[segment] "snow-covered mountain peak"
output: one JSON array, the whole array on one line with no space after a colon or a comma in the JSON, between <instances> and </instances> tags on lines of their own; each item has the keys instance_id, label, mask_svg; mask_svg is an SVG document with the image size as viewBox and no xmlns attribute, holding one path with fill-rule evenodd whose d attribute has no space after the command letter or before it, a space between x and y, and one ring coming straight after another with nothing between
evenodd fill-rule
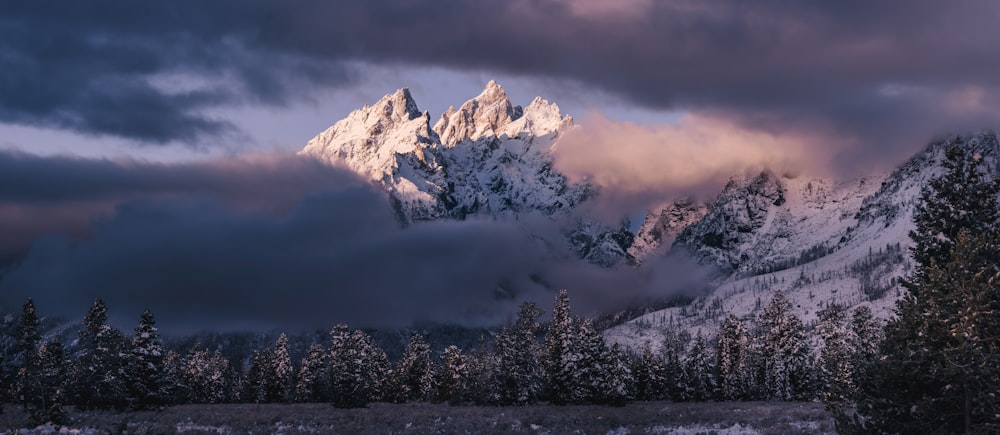
<instances>
[{"instance_id":1,"label":"snow-covered mountain peak","mask_svg":"<svg viewBox=\"0 0 1000 435\"><path fill-rule=\"evenodd\" d=\"M504 90L497 82L491 80L477 97L470 99L456 110L449 108L434 126L434 131L440 136L442 144L446 146L453 146L464 140L474 140L486 136L500 136L504 127L522 116L524 110L519 106L513 106Z\"/></svg>"}]
</instances>

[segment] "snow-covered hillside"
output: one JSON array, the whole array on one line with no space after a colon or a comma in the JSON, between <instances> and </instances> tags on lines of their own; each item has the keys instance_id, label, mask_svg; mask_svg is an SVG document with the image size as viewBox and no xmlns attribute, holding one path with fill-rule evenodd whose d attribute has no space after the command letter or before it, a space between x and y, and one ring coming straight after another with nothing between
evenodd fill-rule
<instances>
[{"instance_id":1,"label":"snow-covered hillside","mask_svg":"<svg viewBox=\"0 0 1000 435\"><path fill-rule=\"evenodd\" d=\"M861 178L845 182L805 177L779 176L765 170L751 176L734 177L709 207L706 216L681 230L670 249L686 249L704 263L718 265L724 274L714 289L687 306L669 308L644 315L606 331L606 339L633 347L658 346L664 331L679 329L713 335L727 314L734 314L743 318L755 318L777 290L783 291L792 303L795 313L809 326L817 320L817 311L834 302L851 307L868 304L879 317L889 317L902 290L898 279L908 274L911 267L908 232L913 228L912 215L922 188L932 178L942 173L939 164L947 147L957 144L969 147L982 155L989 171L1000 175L1000 149L995 133L981 133L976 135L935 142L889 175ZM666 250L651 238L645 251ZM658 216L664 212L652 211L649 216Z\"/></svg>"}]
</instances>

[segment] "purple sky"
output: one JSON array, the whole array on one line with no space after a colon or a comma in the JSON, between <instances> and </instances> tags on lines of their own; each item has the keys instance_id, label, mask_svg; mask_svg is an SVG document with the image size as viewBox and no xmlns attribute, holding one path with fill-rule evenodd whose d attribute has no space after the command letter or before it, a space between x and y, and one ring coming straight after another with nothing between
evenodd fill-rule
<instances>
[{"instance_id":1,"label":"purple sky","mask_svg":"<svg viewBox=\"0 0 1000 435\"><path fill-rule=\"evenodd\" d=\"M142 286L120 270L106 266L70 267L87 251L91 259L120 259L136 255L126 238L154 250L166 241L124 235L136 228L198 233L225 226L236 233L218 236L219 244L246 239L236 229L280 235L297 217L308 221L319 190L345 214L359 200L379 223L380 209L358 199L359 180L289 158L311 137L351 111L401 87L409 87L420 108L437 115L477 94L490 78L502 83L515 104L527 104L536 94L557 103L583 127L587 139L564 147L574 158L558 157L557 167L596 179L622 168L602 166L608 153L628 153L638 169L629 185L608 185L605 189L667 196L717 181L703 176L755 165L794 165L822 175L847 176L897 165L936 136L1000 126L1000 4L986 0L839 1L835 2L768 1L544 0L396 0L359 2L236 0L210 2L123 1L39 1L8 4L0 18L0 171L0 257L8 271L0 283L0 304L16 306L24 295L52 296L55 288L73 287L80 300L90 298L103 285L122 302L129 300L124 286ZM265 248L286 249L308 258L311 247L276 236L263 242L259 261L276 261ZM302 287L318 293L318 279L350 280L339 275L317 275L291 266L286 272L303 276ZM484 244L510 250L501 227ZM699 161L698 171L681 177L677 160ZM525 266L506 264L476 275L489 277ZM229 289L245 284L233 277L214 284ZM116 270L117 281L95 276L101 270ZM196 245L161 247L180 255ZM395 244L420 238L409 234ZM76 246L66 241L89 236ZM662 168L678 168L664 177ZM380 251L371 258L394 256Z\"/></svg>"}]
</instances>

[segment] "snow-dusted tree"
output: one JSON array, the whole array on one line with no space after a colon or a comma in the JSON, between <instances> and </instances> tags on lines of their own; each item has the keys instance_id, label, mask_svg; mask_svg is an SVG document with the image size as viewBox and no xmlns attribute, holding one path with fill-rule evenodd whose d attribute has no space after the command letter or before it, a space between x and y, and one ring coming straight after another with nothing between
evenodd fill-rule
<instances>
[{"instance_id":1,"label":"snow-dusted tree","mask_svg":"<svg viewBox=\"0 0 1000 435\"><path fill-rule=\"evenodd\" d=\"M468 370L467 390L465 400L480 405L494 405L500 403L499 388L496 381L500 378L497 374L498 360L495 353L491 351L487 345L485 337L480 336L479 345L475 351L465 357Z\"/></svg>"},{"instance_id":2,"label":"snow-dusted tree","mask_svg":"<svg viewBox=\"0 0 1000 435\"><path fill-rule=\"evenodd\" d=\"M684 362L686 386L686 396L689 400L702 401L714 399L716 391L716 370L712 363L712 358L708 344L699 330Z\"/></svg>"},{"instance_id":3,"label":"snow-dusted tree","mask_svg":"<svg viewBox=\"0 0 1000 435\"><path fill-rule=\"evenodd\" d=\"M726 400L746 400L752 398L753 384L753 357L752 339L743 321L734 315L729 315L723 324L718 335L716 358L718 374L718 383L721 399Z\"/></svg>"},{"instance_id":4,"label":"snow-dusted tree","mask_svg":"<svg viewBox=\"0 0 1000 435\"><path fill-rule=\"evenodd\" d=\"M433 398L434 384L434 368L432 364L430 353L430 346L424 340L423 336L418 333L413 333L400 360L396 364L392 371L390 386L390 398L393 402L400 403L412 401L426 401Z\"/></svg>"},{"instance_id":5,"label":"snow-dusted tree","mask_svg":"<svg viewBox=\"0 0 1000 435\"><path fill-rule=\"evenodd\" d=\"M250 357L248 366L242 376L241 395L242 400L253 403L265 403L267 400L267 394L266 390L269 375L273 366L271 359L272 355L269 349L254 349Z\"/></svg>"},{"instance_id":6,"label":"snow-dusted tree","mask_svg":"<svg viewBox=\"0 0 1000 435\"><path fill-rule=\"evenodd\" d=\"M387 376L388 370L385 355L366 334L360 331L351 332L346 325L341 324L334 327L330 334L331 340L329 359L329 377L331 400L335 406L345 408L362 407L382 394L382 381Z\"/></svg>"},{"instance_id":7,"label":"snow-dusted tree","mask_svg":"<svg viewBox=\"0 0 1000 435\"><path fill-rule=\"evenodd\" d=\"M298 374L295 390L295 400L298 402L319 402L328 400L329 396L328 352L324 349L322 345L317 343L312 345L309 349L307 354L302 360Z\"/></svg>"},{"instance_id":8,"label":"snow-dusted tree","mask_svg":"<svg viewBox=\"0 0 1000 435\"><path fill-rule=\"evenodd\" d=\"M266 370L263 382L265 402L273 403L290 402L292 393L294 370L288 350L288 339L286 333L281 333L273 346L268 351Z\"/></svg>"},{"instance_id":9,"label":"snow-dusted tree","mask_svg":"<svg viewBox=\"0 0 1000 435\"><path fill-rule=\"evenodd\" d=\"M956 137L953 145L946 150L941 165L946 171L942 176L932 179L922 190L920 200L916 205L913 217L915 228L909 235L914 243L912 250L913 258L918 265L907 285L911 293L919 293L921 280L926 279L926 269L933 264L943 265L948 262L960 232L964 230L973 235L993 232L1000 217L996 196L1000 193L1000 181L988 178L982 155L978 150L965 144L966 138Z\"/></svg>"},{"instance_id":10,"label":"snow-dusted tree","mask_svg":"<svg viewBox=\"0 0 1000 435\"><path fill-rule=\"evenodd\" d=\"M164 399L168 403L183 403L187 401L187 387L184 383L182 356L175 351L171 350L165 352L163 362L163 383L168 386L167 390L168 396Z\"/></svg>"},{"instance_id":11,"label":"snow-dusted tree","mask_svg":"<svg viewBox=\"0 0 1000 435\"><path fill-rule=\"evenodd\" d=\"M543 362L546 381L546 398L553 403L558 404L569 403L575 401L573 384L577 375L577 360L575 350L574 321L570 313L570 304L567 290L561 290L558 294L553 309L553 316L545 340L545 350Z\"/></svg>"},{"instance_id":12,"label":"snow-dusted tree","mask_svg":"<svg viewBox=\"0 0 1000 435\"><path fill-rule=\"evenodd\" d=\"M573 322L576 326L575 336L570 357L571 367L576 369L569 377L570 397L573 403L591 403L603 401L606 391L608 350L602 336L595 328L590 319L584 319Z\"/></svg>"},{"instance_id":13,"label":"snow-dusted tree","mask_svg":"<svg viewBox=\"0 0 1000 435\"><path fill-rule=\"evenodd\" d=\"M462 353L461 349L453 345L448 347L441 353L439 369L437 373L435 401L456 404L462 403L466 397L469 378L469 368L466 362L466 358Z\"/></svg>"},{"instance_id":14,"label":"snow-dusted tree","mask_svg":"<svg viewBox=\"0 0 1000 435\"><path fill-rule=\"evenodd\" d=\"M802 322L791 311L791 305L781 291L775 293L772 300L760 316L758 323L763 340L761 354L763 370L763 387L767 398L779 400L808 400L813 393L812 388L811 357Z\"/></svg>"},{"instance_id":15,"label":"snow-dusted tree","mask_svg":"<svg viewBox=\"0 0 1000 435\"><path fill-rule=\"evenodd\" d=\"M823 343L818 362L820 391L820 397L832 412L841 412L844 406L856 398L856 386L854 382L853 350L850 346L850 333L847 327L847 314L845 308L838 304L831 304L820 313L820 320L817 326L816 330Z\"/></svg>"},{"instance_id":16,"label":"snow-dusted tree","mask_svg":"<svg viewBox=\"0 0 1000 435\"><path fill-rule=\"evenodd\" d=\"M917 295L909 294L898 304L898 317L888 323L883 348L884 354L876 364L877 388L873 392L874 399L870 405L875 414L873 420L881 430L907 432L922 428L951 433L991 432L1000 426L1000 351L1000 292L993 280L1000 275L1000 238L990 233L974 236L964 231L959 234L949 260L944 264L933 263L924 269L924 277L914 282L918 288Z\"/></svg>"},{"instance_id":17,"label":"snow-dusted tree","mask_svg":"<svg viewBox=\"0 0 1000 435\"><path fill-rule=\"evenodd\" d=\"M879 357L879 347L882 341L883 333L883 327L880 321L874 317L871 308L862 304L855 309L851 318L848 339L848 345L852 351L852 360L851 364L854 370L853 382L856 387L860 387L872 384L871 367Z\"/></svg>"},{"instance_id":18,"label":"snow-dusted tree","mask_svg":"<svg viewBox=\"0 0 1000 435\"><path fill-rule=\"evenodd\" d=\"M83 320L83 327L78 334L80 356L77 371L74 375L73 402L78 408L91 409L121 408L125 406L126 387L124 373L124 338L122 333L107 323L107 309L102 299L96 299Z\"/></svg>"},{"instance_id":19,"label":"snow-dusted tree","mask_svg":"<svg viewBox=\"0 0 1000 435\"><path fill-rule=\"evenodd\" d=\"M128 394L132 406L139 408L153 408L163 405L171 393L168 390L169 386L164 379L165 368L163 362L165 354L155 323L154 315L147 309L142 314L139 323L135 329L127 354L125 376Z\"/></svg>"},{"instance_id":20,"label":"snow-dusted tree","mask_svg":"<svg viewBox=\"0 0 1000 435\"><path fill-rule=\"evenodd\" d=\"M636 390L635 395L636 400L647 401L666 400L666 384L665 373L666 369L661 355L654 353L647 344L640 356L632 360L632 371L635 381Z\"/></svg>"},{"instance_id":21,"label":"snow-dusted tree","mask_svg":"<svg viewBox=\"0 0 1000 435\"><path fill-rule=\"evenodd\" d=\"M227 400L228 387L227 376L229 368L229 361L217 350L210 352L197 346L181 361L181 371L182 383L186 388L185 398L188 403L221 403Z\"/></svg>"},{"instance_id":22,"label":"snow-dusted tree","mask_svg":"<svg viewBox=\"0 0 1000 435\"><path fill-rule=\"evenodd\" d=\"M979 147L965 145L961 136L946 152L942 164L946 173L930 181L922 193L914 214L915 230L911 232L913 258L918 266L904 284L908 291L896 305L896 316L887 323L880 356L872 366L873 383L867 388L858 409L877 430L889 432L991 432L1000 427L1000 398L996 393L1000 388L997 338L1000 334L1000 294L997 290L996 280L1000 258L997 199L1000 184L987 173ZM986 149L993 150L998 145L993 135Z\"/></svg>"},{"instance_id":23,"label":"snow-dusted tree","mask_svg":"<svg viewBox=\"0 0 1000 435\"><path fill-rule=\"evenodd\" d=\"M623 406L628 402L634 399L635 389L635 381L628 362L628 355L617 343L605 352L603 368L604 376L599 388L601 402L617 406Z\"/></svg>"},{"instance_id":24,"label":"snow-dusted tree","mask_svg":"<svg viewBox=\"0 0 1000 435\"><path fill-rule=\"evenodd\" d=\"M670 330L665 333L661 344L660 351L661 358L664 366L664 377L666 389L664 393L667 399L674 401L682 401L687 400L686 392L687 388L683 364L683 359L687 345L690 340L690 335L685 331Z\"/></svg>"},{"instance_id":25,"label":"snow-dusted tree","mask_svg":"<svg viewBox=\"0 0 1000 435\"><path fill-rule=\"evenodd\" d=\"M39 321L33 300L29 298L22 306L22 310L15 333L15 353L13 357L13 365L16 369L15 394L19 402L23 403L26 407L30 407L31 397L39 394L35 391L39 382L38 348L41 338L39 327Z\"/></svg>"},{"instance_id":26,"label":"snow-dusted tree","mask_svg":"<svg viewBox=\"0 0 1000 435\"><path fill-rule=\"evenodd\" d=\"M64 421L66 416L63 406L65 400L66 384L68 380L67 363L63 345L58 339L53 339L40 346L37 352L37 364L38 368L37 377L33 379L25 405L35 423L41 424L47 422L60 423Z\"/></svg>"},{"instance_id":27,"label":"snow-dusted tree","mask_svg":"<svg viewBox=\"0 0 1000 435\"><path fill-rule=\"evenodd\" d=\"M520 305L517 319L514 325L502 329L497 335L494 344L494 349L497 359L494 373L497 390L498 403L502 405L522 405L537 402L542 390L543 372L540 362L541 347L534 335L540 327L538 319L543 312L532 302L525 302Z\"/></svg>"}]
</instances>

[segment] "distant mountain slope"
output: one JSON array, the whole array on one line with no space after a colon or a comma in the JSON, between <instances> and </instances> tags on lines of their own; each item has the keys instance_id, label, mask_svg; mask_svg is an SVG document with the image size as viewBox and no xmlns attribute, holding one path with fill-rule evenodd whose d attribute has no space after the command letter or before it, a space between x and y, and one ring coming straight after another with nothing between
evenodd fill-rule
<instances>
[{"instance_id":1,"label":"distant mountain slope","mask_svg":"<svg viewBox=\"0 0 1000 435\"><path fill-rule=\"evenodd\" d=\"M850 307L867 304L882 318L889 317L902 290L898 280L909 273L911 266L908 232L913 228L912 215L922 189L928 181L941 173L940 162L947 148L954 145L966 146L986 160L985 167L995 175L1000 174L1000 147L994 132L983 133L935 142L888 175L863 178L845 182L803 177L778 176L765 170L752 176L734 177L710 205L704 217L682 229L670 249L684 249L694 254L701 262L718 265L723 272L714 290L698 298L689 306L670 308L650 313L608 330L605 335L609 340L633 346L658 345L664 330L677 329L713 334L727 314L755 318L777 290L784 292L792 303L796 314L809 325L816 321L816 313L833 301Z\"/></svg>"}]
</instances>

